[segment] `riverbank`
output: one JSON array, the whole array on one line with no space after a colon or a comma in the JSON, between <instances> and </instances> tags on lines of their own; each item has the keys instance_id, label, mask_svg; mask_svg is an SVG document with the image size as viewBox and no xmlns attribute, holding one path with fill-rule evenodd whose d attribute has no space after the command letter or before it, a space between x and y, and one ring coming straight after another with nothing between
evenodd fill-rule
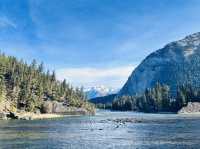
<instances>
[{"instance_id":1,"label":"riverbank","mask_svg":"<svg viewBox=\"0 0 200 149\"><path fill-rule=\"evenodd\" d=\"M94 107L89 105L90 104L80 106L80 107L69 106L64 104L65 103L54 101L45 101L41 106L41 108L36 109L32 112L29 112L24 110L14 109L14 111L11 107L9 102L2 104L1 105L2 108L0 108L0 119L6 120L9 119L29 120L40 119L49 119L63 117L69 116L94 115L96 111Z\"/></svg>"},{"instance_id":2,"label":"riverbank","mask_svg":"<svg viewBox=\"0 0 200 149\"><path fill-rule=\"evenodd\" d=\"M39 114L28 112L24 112L26 113L17 113L16 115L16 119L25 120L35 120L40 119L38 120L46 119L50 119L64 117L64 115L58 114Z\"/></svg>"},{"instance_id":3,"label":"riverbank","mask_svg":"<svg viewBox=\"0 0 200 149\"><path fill-rule=\"evenodd\" d=\"M64 114L48 113L43 113L45 114L38 113L38 114L30 112L24 112L14 113L10 112L12 113L6 113L2 114L1 112L0 120L18 119L19 120L36 120L51 119L66 117L77 116L81 116L83 115L76 113L78 114Z\"/></svg>"}]
</instances>

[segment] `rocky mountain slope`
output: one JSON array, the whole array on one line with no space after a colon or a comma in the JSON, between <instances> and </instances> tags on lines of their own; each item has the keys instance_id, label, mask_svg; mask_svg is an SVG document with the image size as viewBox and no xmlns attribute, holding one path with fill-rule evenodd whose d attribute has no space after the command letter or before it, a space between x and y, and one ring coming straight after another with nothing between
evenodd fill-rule
<instances>
[{"instance_id":1,"label":"rocky mountain slope","mask_svg":"<svg viewBox=\"0 0 200 149\"><path fill-rule=\"evenodd\" d=\"M189 84L195 87L200 87L200 33L196 33L191 35L190 35L181 40L168 44L163 48L156 51L152 53L144 59L140 65L136 68L128 79L128 80L120 91L118 95L122 96L123 95L133 95L140 94L144 93L145 89L154 87L157 82L168 85L170 88L172 95L176 96L177 85Z\"/></svg>"}]
</instances>

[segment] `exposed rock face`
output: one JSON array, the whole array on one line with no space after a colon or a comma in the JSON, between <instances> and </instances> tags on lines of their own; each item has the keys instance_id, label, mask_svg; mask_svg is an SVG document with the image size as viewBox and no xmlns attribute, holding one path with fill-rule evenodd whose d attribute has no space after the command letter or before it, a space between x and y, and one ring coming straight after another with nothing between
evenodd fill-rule
<instances>
[{"instance_id":1,"label":"exposed rock face","mask_svg":"<svg viewBox=\"0 0 200 149\"><path fill-rule=\"evenodd\" d=\"M151 54L145 58L142 62L133 72L119 93L119 95L134 95L144 93L145 89L154 87L157 82L164 84L169 85L171 90L172 95L176 96L177 85L190 84L196 87L200 87L200 33L196 33L176 42L173 42L167 45L163 48Z\"/></svg>"},{"instance_id":2,"label":"exposed rock face","mask_svg":"<svg viewBox=\"0 0 200 149\"><path fill-rule=\"evenodd\" d=\"M52 113L53 107L53 103L50 101L45 101L42 106L41 112L44 113Z\"/></svg>"},{"instance_id":3,"label":"exposed rock face","mask_svg":"<svg viewBox=\"0 0 200 149\"><path fill-rule=\"evenodd\" d=\"M61 102L53 101L54 102L48 101L47 101L43 103L41 112L44 113L48 113L63 114L75 115L79 115L94 114L92 113L91 113L85 109L83 108L70 107Z\"/></svg>"},{"instance_id":4,"label":"exposed rock face","mask_svg":"<svg viewBox=\"0 0 200 149\"><path fill-rule=\"evenodd\" d=\"M180 110L177 112L180 114L189 114L192 113L190 114L195 113L200 113L200 103L198 102L189 102L186 107L184 107Z\"/></svg>"}]
</instances>

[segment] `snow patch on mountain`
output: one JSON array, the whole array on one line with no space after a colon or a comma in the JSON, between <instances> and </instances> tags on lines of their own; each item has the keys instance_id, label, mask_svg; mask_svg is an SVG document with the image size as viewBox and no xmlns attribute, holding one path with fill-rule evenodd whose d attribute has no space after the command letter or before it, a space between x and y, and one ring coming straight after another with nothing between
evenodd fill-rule
<instances>
[{"instance_id":1,"label":"snow patch on mountain","mask_svg":"<svg viewBox=\"0 0 200 149\"><path fill-rule=\"evenodd\" d=\"M103 86L98 86L87 88L84 89L84 91L88 99L90 99L98 97L106 96L112 94L117 93L118 91L117 89L113 89L113 88L106 87L102 85Z\"/></svg>"}]
</instances>

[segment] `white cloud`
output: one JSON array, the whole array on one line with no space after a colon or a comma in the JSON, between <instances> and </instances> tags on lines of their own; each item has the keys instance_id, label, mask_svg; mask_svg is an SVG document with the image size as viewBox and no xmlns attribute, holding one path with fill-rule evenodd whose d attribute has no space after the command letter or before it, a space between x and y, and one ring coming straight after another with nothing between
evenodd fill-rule
<instances>
[{"instance_id":1,"label":"white cloud","mask_svg":"<svg viewBox=\"0 0 200 149\"><path fill-rule=\"evenodd\" d=\"M59 80L67 79L72 85L78 86L82 86L87 87L103 85L108 87L117 88L121 88L122 86L126 81L133 70L134 70L135 66L120 66L122 67L110 68L105 68L107 69L99 68L65 68L57 70L56 73Z\"/></svg>"},{"instance_id":2,"label":"white cloud","mask_svg":"<svg viewBox=\"0 0 200 149\"><path fill-rule=\"evenodd\" d=\"M15 23L11 20L5 16L1 16L0 19L0 27L2 28L9 27L16 28L17 27Z\"/></svg>"}]
</instances>

